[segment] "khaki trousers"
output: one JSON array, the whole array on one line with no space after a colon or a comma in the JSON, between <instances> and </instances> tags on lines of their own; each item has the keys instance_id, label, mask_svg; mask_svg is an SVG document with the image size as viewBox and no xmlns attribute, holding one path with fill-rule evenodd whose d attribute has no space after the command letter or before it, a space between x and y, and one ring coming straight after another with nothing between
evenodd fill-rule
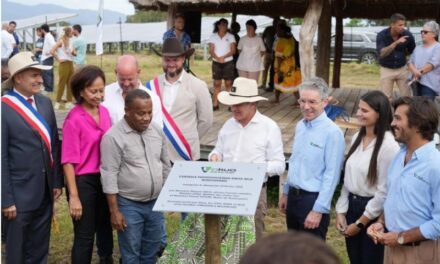
<instances>
[{"instance_id":1,"label":"khaki trousers","mask_svg":"<svg viewBox=\"0 0 440 264\"><path fill-rule=\"evenodd\" d=\"M422 242L417 246L402 246L390 247L386 246L385 249L384 264L436 264L440 263L440 244L439 240L428 240Z\"/></svg>"},{"instance_id":2,"label":"khaki trousers","mask_svg":"<svg viewBox=\"0 0 440 264\"><path fill-rule=\"evenodd\" d=\"M255 231L256 239L257 241L261 239L263 237L263 233L265 229L264 223L264 219L267 213L267 186L263 186L261 190L259 199L256 211L254 218L255 224Z\"/></svg>"},{"instance_id":3,"label":"khaki trousers","mask_svg":"<svg viewBox=\"0 0 440 264\"><path fill-rule=\"evenodd\" d=\"M72 91L70 85L70 79L74 72L74 68L73 63L72 61L66 61L59 63L59 79L57 92L56 97L56 102L61 102L61 99L64 93L64 91L67 85L67 100L68 102L72 102Z\"/></svg>"},{"instance_id":4,"label":"khaki trousers","mask_svg":"<svg viewBox=\"0 0 440 264\"><path fill-rule=\"evenodd\" d=\"M388 98L392 101L393 95L393 88L395 82L398 87L400 92L400 96L411 96L409 85L408 87L408 76L409 72L406 66L400 68L396 69L392 69L383 67L380 68L380 83L381 89Z\"/></svg>"}]
</instances>

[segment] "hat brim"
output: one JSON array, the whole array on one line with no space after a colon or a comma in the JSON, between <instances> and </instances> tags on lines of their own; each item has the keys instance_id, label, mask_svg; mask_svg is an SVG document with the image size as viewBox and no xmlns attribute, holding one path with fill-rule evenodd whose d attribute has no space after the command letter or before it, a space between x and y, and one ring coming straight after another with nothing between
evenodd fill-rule
<instances>
[{"instance_id":1,"label":"hat brim","mask_svg":"<svg viewBox=\"0 0 440 264\"><path fill-rule=\"evenodd\" d=\"M232 96L228 93L230 92L223 91L219 93L217 98L222 104L227 105L235 105L243 103L250 103L260 101L267 101L268 99L264 97L259 96L245 97L240 96L236 95L237 96Z\"/></svg>"},{"instance_id":2,"label":"hat brim","mask_svg":"<svg viewBox=\"0 0 440 264\"><path fill-rule=\"evenodd\" d=\"M174 57L185 56L187 58L193 55L195 51L195 49L194 48L190 48L183 53L162 53L161 56Z\"/></svg>"},{"instance_id":3,"label":"hat brim","mask_svg":"<svg viewBox=\"0 0 440 264\"><path fill-rule=\"evenodd\" d=\"M48 70L52 69L52 66L47 65L43 65L37 64L38 65L27 66L23 68L18 70L6 80L4 82L3 81L1 86L3 90L4 89L11 88L13 87L13 77L17 74L27 69L33 68L36 69L44 70Z\"/></svg>"}]
</instances>

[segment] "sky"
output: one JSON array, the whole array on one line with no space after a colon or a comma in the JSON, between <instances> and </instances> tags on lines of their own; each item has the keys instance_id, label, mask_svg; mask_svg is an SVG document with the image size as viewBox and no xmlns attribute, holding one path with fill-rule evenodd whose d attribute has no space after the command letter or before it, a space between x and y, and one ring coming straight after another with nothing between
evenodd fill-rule
<instances>
[{"instance_id":1,"label":"sky","mask_svg":"<svg viewBox=\"0 0 440 264\"><path fill-rule=\"evenodd\" d=\"M86 9L97 10L99 5L99 0L30 0L9 0L10 2L14 2L26 5L49 4L53 4L62 6L70 8L77 8ZM128 0L104 0L104 9L120 12L129 15L134 14L134 8L133 4L129 3Z\"/></svg>"}]
</instances>

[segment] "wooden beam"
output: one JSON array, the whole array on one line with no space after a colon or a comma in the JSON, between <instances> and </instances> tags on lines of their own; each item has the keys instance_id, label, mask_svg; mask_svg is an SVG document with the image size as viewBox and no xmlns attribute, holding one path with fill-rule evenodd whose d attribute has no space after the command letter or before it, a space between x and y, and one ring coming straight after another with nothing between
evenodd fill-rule
<instances>
[{"instance_id":1,"label":"wooden beam","mask_svg":"<svg viewBox=\"0 0 440 264\"><path fill-rule=\"evenodd\" d=\"M171 3L168 7L167 25L167 29L169 30L170 29L174 26L174 18L177 12L177 4L173 3Z\"/></svg>"},{"instance_id":2,"label":"wooden beam","mask_svg":"<svg viewBox=\"0 0 440 264\"><path fill-rule=\"evenodd\" d=\"M335 44L334 53L334 61L333 68L332 87L334 88L339 88L340 86L340 79L341 65L343 45L343 29L342 6L342 0L336 0L335 3L336 28Z\"/></svg>"},{"instance_id":3,"label":"wooden beam","mask_svg":"<svg viewBox=\"0 0 440 264\"><path fill-rule=\"evenodd\" d=\"M317 48L316 75L324 79L329 84L330 55L331 29L331 11L330 4L328 0L324 0L323 5L321 16L319 21L318 34Z\"/></svg>"},{"instance_id":4,"label":"wooden beam","mask_svg":"<svg viewBox=\"0 0 440 264\"><path fill-rule=\"evenodd\" d=\"M318 25L323 5L323 0L309 0L309 2L302 26L300 30L300 41L299 50L301 61L301 67L302 79L303 81L315 76L314 57L313 43L313 39L317 30Z\"/></svg>"},{"instance_id":5,"label":"wooden beam","mask_svg":"<svg viewBox=\"0 0 440 264\"><path fill-rule=\"evenodd\" d=\"M205 264L221 264L221 254L220 249L221 245L220 228L220 216L216 215L205 214L205 242L206 246L205 253Z\"/></svg>"}]
</instances>

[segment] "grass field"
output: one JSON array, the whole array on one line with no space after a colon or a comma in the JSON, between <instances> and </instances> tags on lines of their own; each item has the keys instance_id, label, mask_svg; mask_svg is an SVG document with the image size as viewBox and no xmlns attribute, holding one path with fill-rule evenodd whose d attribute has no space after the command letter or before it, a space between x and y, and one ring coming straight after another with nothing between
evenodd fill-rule
<instances>
[{"instance_id":1,"label":"grass field","mask_svg":"<svg viewBox=\"0 0 440 264\"><path fill-rule=\"evenodd\" d=\"M73 238L73 230L71 220L68 214L67 203L64 194L56 204L56 216L59 227L57 231L54 227L52 232L50 250L49 263L70 263L70 254ZM341 86L348 88L363 88L376 89L379 81L379 69L377 65L367 65L355 63L342 63ZM160 58L154 55L136 54L141 66L141 79L143 83L155 76L162 73L161 62ZM328 244L333 247L340 257L343 263L349 263L346 255L344 238L338 234L334 226L334 214L332 220L327 237ZM276 208L272 206L269 210L266 220L266 225L267 233L282 232L286 231L284 216L280 214ZM210 87L212 86L211 73L211 63L208 61L191 61L191 70L200 78L206 81ZM115 82L116 78L114 70L118 55L104 55L102 59L102 67L106 75L107 83ZM170 238L179 225L179 214L167 214L167 231ZM88 63L101 66L101 58L96 56L88 55ZM117 258L118 250L116 236L114 236L115 240L115 259ZM96 254L94 254L94 264L97 261ZM55 68L55 75L57 80L57 71ZM273 205L276 201L272 201Z\"/></svg>"}]
</instances>

